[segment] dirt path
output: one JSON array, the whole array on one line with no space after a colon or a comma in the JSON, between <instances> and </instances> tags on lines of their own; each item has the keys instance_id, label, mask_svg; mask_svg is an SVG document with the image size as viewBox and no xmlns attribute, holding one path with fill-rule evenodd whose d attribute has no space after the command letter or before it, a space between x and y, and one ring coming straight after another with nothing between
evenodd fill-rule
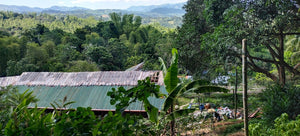
<instances>
[{"instance_id":1,"label":"dirt path","mask_svg":"<svg viewBox=\"0 0 300 136\"><path fill-rule=\"evenodd\" d=\"M179 109L183 109L185 106L189 105L190 102L191 104L194 100L195 99L190 99L192 100L188 103L184 105L180 106Z\"/></svg>"}]
</instances>

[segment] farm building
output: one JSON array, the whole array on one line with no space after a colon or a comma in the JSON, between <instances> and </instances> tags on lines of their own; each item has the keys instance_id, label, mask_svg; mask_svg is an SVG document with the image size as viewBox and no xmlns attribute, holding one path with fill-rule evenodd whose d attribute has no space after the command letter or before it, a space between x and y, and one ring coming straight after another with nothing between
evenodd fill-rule
<instances>
[{"instance_id":1,"label":"farm building","mask_svg":"<svg viewBox=\"0 0 300 136\"><path fill-rule=\"evenodd\" d=\"M94 112L99 115L103 115L109 111L115 111L115 106L110 104L110 98L107 94L107 92L112 90L112 88L117 88L121 86L125 88L130 88L137 85L138 81L147 78L145 77L150 77L151 81L157 83L155 84L160 85L160 89L162 93L167 93L164 86L163 81L163 76L161 71L101 71L99 72L25 72L18 76L8 77L4 77L0 78L0 86L5 86L12 85L17 87L21 93L28 89L33 92L33 93L39 101L36 103L38 108L46 108L49 110L53 109L50 103L54 103L55 102L60 103L60 101L67 97L67 101L75 101L75 103L70 104L67 108L87 107L91 107ZM137 102L130 105L124 112L137 113L141 113L145 114L145 111L141 102ZM161 109L164 99L162 98L149 98L150 103L159 109ZM30 107L34 107L36 105L31 103Z\"/></svg>"}]
</instances>

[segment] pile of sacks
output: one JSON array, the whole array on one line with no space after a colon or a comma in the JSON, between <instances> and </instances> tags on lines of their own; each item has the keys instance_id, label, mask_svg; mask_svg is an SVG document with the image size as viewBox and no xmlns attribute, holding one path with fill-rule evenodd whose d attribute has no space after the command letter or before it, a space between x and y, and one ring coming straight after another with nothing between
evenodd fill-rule
<instances>
[{"instance_id":1,"label":"pile of sacks","mask_svg":"<svg viewBox=\"0 0 300 136\"><path fill-rule=\"evenodd\" d=\"M222 116L223 114L223 118L225 115L228 119L233 118L233 115L231 110L227 107L223 108L222 106L218 108L216 112Z\"/></svg>"},{"instance_id":2,"label":"pile of sacks","mask_svg":"<svg viewBox=\"0 0 300 136\"><path fill-rule=\"evenodd\" d=\"M233 112L227 107L222 107L222 106L218 108L215 108L213 105L213 107L208 103L207 103L204 105L201 104L199 107L199 108L201 112L205 109L206 109L208 113L212 113L215 118L219 121L224 119L227 118L225 119L229 119L233 118Z\"/></svg>"}]
</instances>

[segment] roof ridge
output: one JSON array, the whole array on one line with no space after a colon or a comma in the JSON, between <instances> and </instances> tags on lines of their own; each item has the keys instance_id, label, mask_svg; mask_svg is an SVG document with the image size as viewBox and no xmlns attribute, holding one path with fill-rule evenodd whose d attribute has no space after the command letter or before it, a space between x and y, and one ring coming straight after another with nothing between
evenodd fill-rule
<instances>
[{"instance_id":1,"label":"roof ridge","mask_svg":"<svg viewBox=\"0 0 300 136\"><path fill-rule=\"evenodd\" d=\"M154 75L159 72L159 79L157 83L159 85L163 85L163 77L161 71L96 71L94 72L23 72L20 76L6 77L0 78L0 86L8 86L9 84L16 85L39 86L94 86L94 85L98 86L109 85L109 86L114 85L120 86L129 85L137 85L138 81Z\"/></svg>"}]
</instances>

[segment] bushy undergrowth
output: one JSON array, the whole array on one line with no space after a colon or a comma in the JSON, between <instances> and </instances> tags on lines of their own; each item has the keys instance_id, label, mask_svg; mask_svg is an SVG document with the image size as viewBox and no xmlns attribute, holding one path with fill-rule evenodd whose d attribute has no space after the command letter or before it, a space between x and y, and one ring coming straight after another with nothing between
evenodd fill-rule
<instances>
[{"instance_id":1,"label":"bushy undergrowth","mask_svg":"<svg viewBox=\"0 0 300 136\"><path fill-rule=\"evenodd\" d=\"M249 135L252 136L296 136L300 135L300 115L295 119L297 120L290 120L288 114L284 113L279 117L274 120L274 122L275 122L273 126L264 125L264 124L260 122L251 124L249 126Z\"/></svg>"},{"instance_id":2,"label":"bushy undergrowth","mask_svg":"<svg viewBox=\"0 0 300 136\"><path fill-rule=\"evenodd\" d=\"M287 113L290 119L295 119L298 114L300 114L300 89L299 87L291 86L287 85L283 87L282 86L277 84L277 85L270 86L265 90L263 92L261 96L262 97L263 105L263 117L262 119L268 124L273 124L275 119L284 113Z\"/></svg>"},{"instance_id":3,"label":"bushy undergrowth","mask_svg":"<svg viewBox=\"0 0 300 136\"><path fill-rule=\"evenodd\" d=\"M270 86L265 90L263 92L261 96L262 104L263 102L263 108L262 106L263 112L261 120L256 120L250 121L249 130L249 134L255 136L296 136L300 135L300 88L298 87L286 85L287 86L282 86L277 84L277 85Z\"/></svg>"},{"instance_id":4,"label":"bushy undergrowth","mask_svg":"<svg viewBox=\"0 0 300 136\"><path fill-rule=\"evenodd\" d=\"M89 136L94 135L145 135L154 135L155 133L153 130L157 131L156 126L151 124L152 122L139 115L126 115L120 111L134 101L128 102L126 96L117 99L118 103L117 109L115 113L109 112L105 117L97 117L91 109L90 107L78 107L75 109L71 109L65 108L70 104L75 102L68 102L66 97L62 100L61 104L54 102L55 104L51 104L54 109L52 112L46 112L46 109L40 109L36 107L32 108L28 108L29 104L37 101L30 91L28 90L23 93L19 93L17 89L12 86L0 89L0 135L14 136L16 135L20 136L29 135L58 136L62 135L66 136L71 135ZM156 91L159 91L159 87L151 83L148 77L147 80L139 81L139 87L135 89L130 89L131 91L125 90L127 92L133 93L132 91L143 92L137 89ZM143 97L146 101L150 94L144 95L140 94L136 99ZM113 92L110 94L114 94L114 101L117 95ZM148 111L152 109L148 107ZM138 93L134 94L138 96ZM58 110L60 109L66 109L64 110Z\"/></svg>"},{"instance_id":5,"label":"bushy undergrowth","mask_svg":"<svg viewBox=\"0 0 300 136\"><path fill-rule=\"evenodd\" d=\"M235 132L239 131L244 127L244 123L238 123L236 124L231 125L227 127L226 128L226 129L223 133L224 136Z\"/></svg>"}]
</instances>

